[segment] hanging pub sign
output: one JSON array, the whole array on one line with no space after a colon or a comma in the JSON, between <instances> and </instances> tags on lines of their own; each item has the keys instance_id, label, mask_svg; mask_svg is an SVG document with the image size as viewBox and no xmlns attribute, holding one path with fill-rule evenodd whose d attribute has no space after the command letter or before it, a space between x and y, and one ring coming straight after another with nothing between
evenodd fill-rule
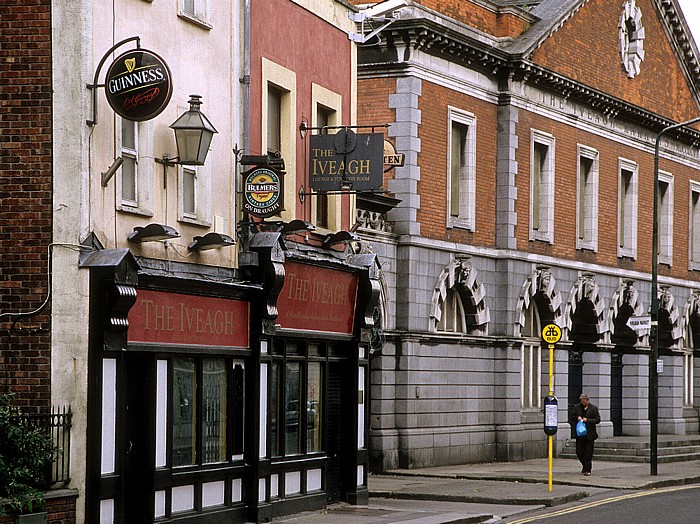
<instances>
[{"instance_id":1,"label":"hanging pub sign","mask_svg":"<svg viewBox=\"0 0 700 524\"><path fill-rule=\"evenodd\" d=\"M310 185L313 190L320 191L335 191L343 189L366 191L379 188L383 184L384 136L378 133L358 134L344 127L334 134L310 135Z\"/></svg>"},{"instance_id":2,"label":"hanging pub sign","mask_svg":"<svg viewBox=\"0 0 700 524\"><path fill-rule=\"evenodd\" d=\"M283 176L276 170L265 167L256 167L244 173L244 198L243 207L246 212L256 217L264 218L278 213L283 210Z\"/></svg>"},{"instance_id":3,"label":"hanging pub sign","mask_svg":"<svg viewBox=\"0 0 700 524\"><path fill-rule=\"evenodd\" d=\"M172 93L172 80L170 71L166 63L156 53L143 49L137 49L123 53L112 63L107 71L105 81L105 91L108 103L117 114L126 119L133 121L146 121L154 118L164 110L170 100Z\"/></svg>"}]
</instances>

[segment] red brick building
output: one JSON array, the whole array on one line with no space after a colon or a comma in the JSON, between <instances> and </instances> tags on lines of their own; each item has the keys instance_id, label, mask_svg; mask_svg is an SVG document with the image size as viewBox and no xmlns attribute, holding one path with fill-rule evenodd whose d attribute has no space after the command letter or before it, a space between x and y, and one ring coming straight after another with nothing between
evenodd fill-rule
<instances>
[{"instance_id":1,"label":"red brick building","mask_svg":"<svg viewBox=\"0 0 700 524\"><path fill-rule=\"evenodd\" d=\"M401 202L387 217L394 225L394 236L366 233L382 261L389 296L384 321L388 342L373 362L372 455L376 469L490 460L515 460L544 455L547 446L542 434L542 397L548 393L549 361L540 341L541 328L553 322L563 329L552 372L559 401L559 449L569 435L568 410L583 390L602 408L601 435L648 435L649 329L634 331L626 325L630 317L648 315L651 296L655 136L667 127L699 115L699 54L677 2L649 0L581 0L420 2L386 2L367 11L393 19L359 48L358 106L368 108L359 121L385 117L396 149L406 155L406 164L385 178L386 186ZM664 366L659 376L659 433L698 434L696 364L699 284L700 136L695 127L685 127L663 136L659 161L659 353Z\"/></svg>"}]
</instances>

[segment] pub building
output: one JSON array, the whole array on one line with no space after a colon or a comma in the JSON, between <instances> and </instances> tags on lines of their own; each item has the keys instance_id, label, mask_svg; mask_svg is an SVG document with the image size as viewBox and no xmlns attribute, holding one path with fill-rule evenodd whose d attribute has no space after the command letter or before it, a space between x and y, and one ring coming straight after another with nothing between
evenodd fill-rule
<instances>
[{"instance_id":1,"label":"pub building","mask_svg":"<svg viewBox=\"0 0 700 524\"><path fill-rule=\"evenodd\" d=\"M249 242L248 267L229 269L135 257L129 249L103 250L94 234L88 239L93 249L81 255L81 267L90 269L90 326L87 485L86 522L168 522L263 521L278 515L320 508L332 501L367 503L368 364L372 314L379 296L378 265L375 255L356 254L346 242L333 245L316 237L298 244L279 232L254 232Z\"/></svg>"}]
</instances>

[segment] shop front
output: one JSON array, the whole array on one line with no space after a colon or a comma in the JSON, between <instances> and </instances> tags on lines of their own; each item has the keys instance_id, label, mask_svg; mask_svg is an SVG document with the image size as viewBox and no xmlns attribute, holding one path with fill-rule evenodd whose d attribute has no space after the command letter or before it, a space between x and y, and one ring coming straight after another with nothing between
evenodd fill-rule
<instances>
[{"instance_id":1,"label":"shop front","mask_svg":"<svg viewBox=\"0 0 700 524\"><path fill-rule=\"evenodd\" d=\"M251 302L255 289L222 279L221 268L196 267L198 278L183 278L193 267L174 267L175 272L160 272L157 261L133 258L128 250L98 251L83 265L91 269L91 341L89 371L88 439L86 517L88 522L185 522L246 521L251 480L248 457L253 451L246 436L248 413L258 413L248 404L255 400L246 390L251 357ZM214 282L215 270L220 281Z\"/></svg>"},{"instance_id":2,"label":"shop front","mask_svg":"<svg viewBox=\"0 0 700 524\"><path fill-rule=\"evenodd\" d=\"M339 261L329 258L304 256L290 247L284 261L283 281L276 303L277 315L273 322L263 322L260 341L259 372L260 421L258 521L280 515L322 507L329 502L367 503L368 498L367 486L368 370L369 351L365 312L377 298L370 277L369 267L374 263L374 256L362 260L366 265L354 265L352 260Z\"/></svg>"},{"instance_id":3,"label":"shop front","mask_svg":"<svg viewBox=\"0 0 700 524\"><path fill-rule=\"evenodd\" d=\"M287 247L276 233L273 241L258 250L260 263L252 278L242 282L239 270L180 264L163 265L161 261L134 257L129 250L95 250L81 261L81 266L90 269L90 330L86 517L89 522L171 522L264 521L274 516L320 508L331 501L366 502L369 329L378 286L371 276L377 262L374 254L340 258L312 256Z\"/></svg>"}]
</instances>

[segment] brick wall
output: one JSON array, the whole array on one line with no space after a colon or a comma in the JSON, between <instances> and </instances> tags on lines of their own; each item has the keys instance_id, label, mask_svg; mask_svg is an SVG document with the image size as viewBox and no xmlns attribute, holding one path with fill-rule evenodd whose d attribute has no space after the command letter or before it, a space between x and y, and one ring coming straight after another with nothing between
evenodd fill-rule
<instances>
[{"instance_id":1,"label":"brick wall","mask_svg":"<svg viewBox=\"0 0 700 524\"><path fill-rule=\"evenodd\" d=\"M51 240L52 222L52 159L51 6L50 0L3 0L0 4L0 160L0 280L0 314L31 311L42 305L47 293L47 247ZM7 316L0 317L0 392L16 391L22 405L48 405L50 396L49 307L41 315L20 319L13 327Z\"/></svg>"},{"instance_id":2,"label":"brick wall","mask_svg":"<svg viewBox=\"0 0 700 524\"><path fill-rule=\"evenodd\" d=\"M72 490L59 490L50 492L45 495L45 510L47 514L47 524L76 524L76 510L77 494ZM16 521L16 516L11 515L0 518L0 524L14 524Z\"/></svg>"}]
</instances>

